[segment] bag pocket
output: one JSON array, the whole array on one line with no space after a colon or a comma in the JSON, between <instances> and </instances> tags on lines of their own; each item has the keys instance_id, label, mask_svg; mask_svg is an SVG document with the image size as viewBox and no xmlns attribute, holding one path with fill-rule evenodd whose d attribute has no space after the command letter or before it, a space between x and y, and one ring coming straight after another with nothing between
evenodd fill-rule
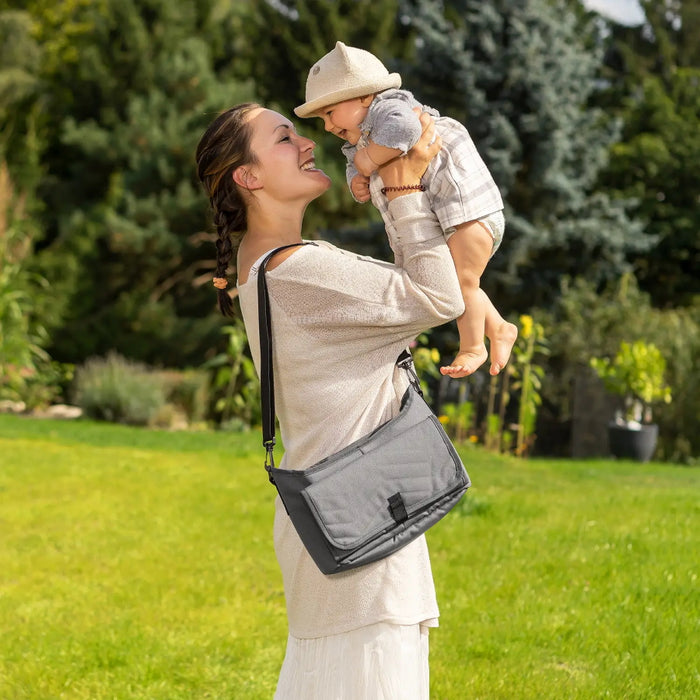
<instances>
[{"instance_id":1,"label":"bag pocket","mask_svg":"<svg viewBox=\"0 0 700 700\"><path fill-rule=\"evenodd\" d=\"M436 417L431 413L409 428L387 437L386 431L380 431L374 439L355 447L356 458L350 460L340 469L318 474L319 478L305 488L302 494L314 518L332 546L342 550L354 550L396 525L397 497L403 518L407 519L452 491L465 488L469 481L460 459Z\"/></svg>"}]
</instances>

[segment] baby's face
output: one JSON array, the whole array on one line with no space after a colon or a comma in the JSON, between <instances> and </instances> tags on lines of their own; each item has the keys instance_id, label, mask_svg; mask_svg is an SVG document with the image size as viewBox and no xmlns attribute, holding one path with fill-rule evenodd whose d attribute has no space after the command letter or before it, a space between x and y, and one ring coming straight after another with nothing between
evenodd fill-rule
<instances>
[{"instance_id":1,"label":"baby's face","mask_svg":"<svg viewBox=\"0 0 700 700\"><path fill-rule=\"evenodd\" d=\"M373 98L373 94L368 96L355 98L343 101L324 107L316 113L323 121L326 130L354 145L358 142L361 135L360 125L364 121Z\"/></svg>"}]
</instances>

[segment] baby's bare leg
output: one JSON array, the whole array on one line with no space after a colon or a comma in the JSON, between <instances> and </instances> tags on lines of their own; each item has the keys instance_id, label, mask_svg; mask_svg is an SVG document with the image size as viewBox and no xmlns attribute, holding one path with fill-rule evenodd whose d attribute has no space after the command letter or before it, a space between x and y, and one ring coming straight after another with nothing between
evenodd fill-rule
<instances>
[{"instance_id":1,"label":"baby's bare leg","mask_svg":"<svg viewBox=\"0 0 700 700\"><path fill-rule=\"evenodd\" d=\"M502 317L484 291L480 289L481 294L483 294L486 311L485 322L485 332L490 341L490 354L491 358L490 375L497 375L506 365L509 359L512 348L517 338L518 332L517 327L513 324L508 322Z\"/></svg>"},{"instance_id":2,"label":"baby's bare leg","mask_svg":"<svg viewBox=\"0 0 700 700\"><path fill-rule=\"evenodd\" d=\"M507 362L514 342L517 337L517 328L503 319L480 286L480 278L493 251L493 238L484 225L476 220L459 226L447 242L455 264L465 305L465 313L456 320L461 343L459 351L452 364L440 369L442 374L454 377L464 377L472 373L485 362L488 356L484 342L484 334L490 338L492 360L490 372L497 375Z\"/></svg>"},{"instance_id":3,"label":"baby's bare leg","mask_svg":"<svg viewBox=\"0 0 700 700\"><path fill-rule=\"evenodd\" d=\"M451 365L441 368L440 373L454 377L463 377L472 373L485 362L488 356L484 342L485 326L487 307L484 302L485 297L480 290L480 278L491 255L494 243L491 235L482 224L476 221L471 221L457 227L453 235L447 240L455 265L465 305L465 313L457 319L460 342L459 351Z\"/></svg>"}]
</instances>

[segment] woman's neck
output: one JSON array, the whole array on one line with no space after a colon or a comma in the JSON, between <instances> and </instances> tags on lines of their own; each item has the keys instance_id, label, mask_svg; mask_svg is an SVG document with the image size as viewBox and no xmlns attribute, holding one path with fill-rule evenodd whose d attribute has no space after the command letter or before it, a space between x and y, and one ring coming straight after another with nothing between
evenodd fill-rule
<instances>
[{"instance_id":1,"label":"woman's neck","mask_svg":"<svg viewBox=\"0 0 700 700\"><path fill-rule=\"evenodd\" d=\"M282 211L272 211L268 209L263 212L256 208L250 208L247 214L248 222L247 229L239 247L237 264L238 272L238 282L242 284L246 281L251 267L263 254L277 247L300 242L302 240L301 231L304 211L292 213L288 207Z\"/></svg>"},{"instance_id":2,"label":"woman's neck","mask_svg":"<svg viewBox=\"0 0 700 700\"><path fill-rule=\"evenodd\" d=\"M297 241L301 239L302 224L306 206L291 206L286 203L275 203L276 205L260 207L254 205L250 207L247 213L247 229L246 238L253 239L280 240L279 245Z\"/></svg>"}]
</instances>

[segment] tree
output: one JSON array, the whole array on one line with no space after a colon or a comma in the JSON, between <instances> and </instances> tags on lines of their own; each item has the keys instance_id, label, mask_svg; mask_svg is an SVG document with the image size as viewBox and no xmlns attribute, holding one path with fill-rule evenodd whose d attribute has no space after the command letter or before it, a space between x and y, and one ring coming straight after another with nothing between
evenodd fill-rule
<instances>
[{"instance_id":1,"label":"tree","mask_svg":"<svg viewBox=\"0 0 700 700\"><path fill-rule=\"evenodd\" d=\"M39 71L41 49L31 33L31 16L26 12L10 9L0 9L0 160L6 162L15 184L23 190L33 191L40 176L39 156L41 149L41 139L38 131L40 104L39 94L40 90Z\"/></svg>"},{"instance_id":2,"label":"tree","mask_svg":"<svg viewBox=\"0 0 700 700\"><path fill-rule=\"evenodd\" d=\"M621 197L633 198L636 203L633 212L645 223L645 235L655 241L654 247L647 255L633 257L634 268L642 287L658 306L688 305L700 291L700 212L697 205L700 164L700 51L696 35L700 28L700 2L693 0L674 1L646 0L642 3L647 21L639 27L610 26L606 59L606 88L599 96L600 103L617 114L624 124L620 141L612 146L610 164L601 175L601 185Z\"/></svg>"},{"instance_id":3,"label":"tree","mask_svg":"<svg viewBox=\"0 0 700 700\"><path fill-rule=\"evenodd\" d=\"M628 217L625 203L596 188L598 175L606 163L608 151L616 136L616 125L599 110L589 108L602 58L591 23L582 23L564 2L541 0L479 2L475 0L405 0L406 15L417 34L416 54L404 70L405 82L421 99L466 124L505 198L507 224L505 241L485 274L484 281L496 300L508 308L526 309L533 304L546 304L558 293L560 277L565 274L582 274L601 283L625 270L627 254L644 250L649 244L640 234L640 226Z\"/></svg>"},{"instance_id":4,"label":"tree","mask_svg":"<svg viewBox=\"0 0 700 700\"><path fill-rule=\"evenodd\" d=\"M45 205L42 221L45 232L40 259L66 320L53 336L52 353L56 358L75 362L113 349L135 359L173 366L201 360L219 340L220 327L208 281L214 255L205 232L208 227L207 204L195 179L193 153L206 124L227 104L252 98L252 86L233 81L226 71L236 44L227 42L227 32L241 33L242 10L210 0L189 0L172 4L166 0L67 0L57 4L51 0L36 0L30 8L43 46L42 77L45 85L47 146L42 156L46 173L38 190Z\"/></svg>"}]
</instances>

